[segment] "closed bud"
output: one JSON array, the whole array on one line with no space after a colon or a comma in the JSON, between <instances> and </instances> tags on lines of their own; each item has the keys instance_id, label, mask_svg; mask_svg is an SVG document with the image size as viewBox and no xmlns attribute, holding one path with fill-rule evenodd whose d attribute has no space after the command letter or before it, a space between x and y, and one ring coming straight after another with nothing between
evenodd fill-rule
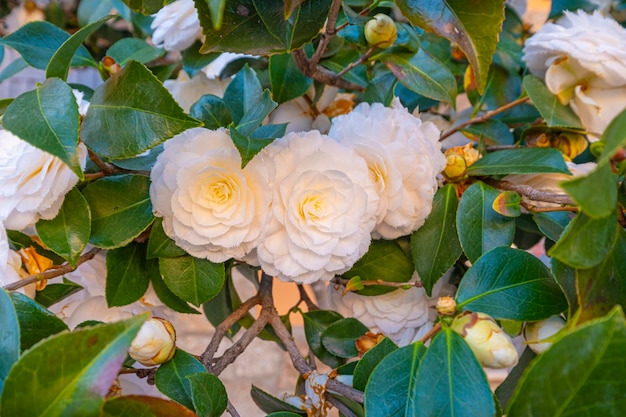
<instances>
[{"instance_id":1,"label":"closed bud","mask_svg":"<svg viewBox=\"0 0 626 417\"><path fill-rule=\"evenodd\" d=\"M455 314L456 310L456 302L454 298L449 296L439 297L436 304L436 309L439 314L443 316L451 316Z\"/></svg>"},{"instance_id":2,"label":"closed bud","mask_svg":"<svg viewBox=\"0 0 626 417\"><path fill-rule=\"evenodd\" d=\"M176 337L174 328L170 322L157 317L153 317L144 323L133 341L128 351L129 355L135 360L145 366L152 366L164 363L170 360L174 355L176 346L175 345Z\"/></svg>"},{"instance_id":3,"label":"closed bud","mask_svg":"<svg viewBox=\"0 0 626 417\"><path fill-rule=\"evenodd\" d=\"M562 152L566 160L571 161L586 150L588 146L587 139L583 135L575 133L562 132L553 139L552 146Z\"/></svg>"},{"instance_id":4,"label":"closed bud","mask_svg":"<svg viewBox=\"0 0 626 417\"><path fill-rule=\"evenodd\" d=\"M380 13L375 15L372 19L365 24L365 37L369 45L372 46L382 48L387 48L394 44L397 37L397 28L392 18L384 14Z\"/></svg>"},{"instance_id":5,"label":"closed bud","mask_svg":"<svg viewBox=\"0 0 626 417\"><path fill-rule=\"evenodd\" d=\"M498 325L493 318L486 314L482 313L469 313L469 312L454 319L451 325L451 329L460 334L465 340L481 364L486 367L498 369L511 367L517 364L518 360L518 353L512 343L511 339Z\"/></svg>"},{"instance_id":6,"label":"closed bud","mask_svg":"<svg viewBox=\"0 0 626 417\"><path fill-rule=\"evenodd\" d=\"M465 145L453 147L445 151L444 155L446 158L446 166L443 171L444 174L450 181L455 182L465 179L467 167L468 167L478 160L481 156L479 151L473 148L472 142Z\"/></svg>"},{"instance_id":7,"label":"closed bud","mask_svg":"<svg viewBox=\"0 0 626 417\"><path fill-rule=\"evenodd\" d=\"M542 342L542 341L551 337L561 330L565 325L565 320L560 316L556 315L542 321L527 323L524 332L524 337L530 349L539 354L548 349L553 343L549 341Z\"/></svg>"}]
</instances>

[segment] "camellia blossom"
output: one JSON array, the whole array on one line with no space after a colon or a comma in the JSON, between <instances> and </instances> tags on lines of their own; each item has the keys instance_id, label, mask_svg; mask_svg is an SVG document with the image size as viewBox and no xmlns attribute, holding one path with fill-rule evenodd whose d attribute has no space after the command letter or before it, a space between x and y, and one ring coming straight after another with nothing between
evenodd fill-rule
<instances>
[{"instance_id":1,"label":"camellia blossom","mask_svg":"<svg viewBox=\"0 0 626 417\"><path fill-rule=\"evenodd\" d=\"M151 29L153 29L152 40L157 47L162 47L169 51L181 51L192 45L196 39L201 39L202 31L193 0L177 0L160 9L156 14L151 24Z\"/></svg>"},{"instance_id":2,"label":"camellia blossom","mask_svg":"<svg viewBox=\"0 0 626 417\"><path fill-rule=\"evenodd\" d=\"M4 226L0 222L0 286L4 286L16 282L29 275L26 270L22 266L22 260L19 254L10 248L6 232ZM34 283L16 290L32 298L34 298L36 291L36 286Z\"/></svg>"},{"instance_id":3,"label":"camellia blossom","mask_svg":"<svg viewBox=\"0 0 626 417\"><path fill-rule=\"evenodd\" d=\"M411 233L419 228L431 212L433 198L438 186L437 177L446 165L446 160L441 151L439 140L440 132L433 123L422 121L407 111L396 98L390 109L379 103L370 104L362 103L351 112L333 119L329 135L339 142L354 149L367 163L370 176L375 183L380 202L376 213L377 224L373 232L373 238L393 239Z\"/></svg>"},{"instance_id":4,"label":"camellia blossom","mask_svg":"<svg viewBox=\"0 0 626 417\"><path fill-rule=\"evenodd\" d=\"M210 94L222 98L230 79L222 80L215 78L210 78L202 71L200 71L190 78L188 74L184 71L180 71L176 80L166 80L163 84L182 108L185 112L189 112L193 104L203 96L207 94Z\"/></svg>"},{"instance_id":5,"label":"camellia blossom","mask_svg":"<svg viewBox=\"0 0 626 417\"><path fill-rule=\"evenodd\" d=\"M353 151L317 131L291 133L267 146L254 158L264 165L269 164L275 167L276 173L272 182L274 189L270 220L266 228L266 235L257 248L258 261L265 272L282 280L303 283L310 283L320 280L329 280L337 274L347 271L367 250L371 241L370 234L374 225L378 199L364 160Z\"/></svg>"},{"instance_id":6,"label":"camellia blossom","mask_svg":"<svg viewBox=\"0 0 626 417\"><path fill-rule=\"evenodd\" d=\"M580 118L583 125L588 132L590 141L596 141L614 117L626 108L626 35L626 30L612 18L603 16L599 11L589 14L579 10L577 13L564 12L564 17L557 22L544 25L537 33L528 39L524 48L524 60L532 73L540 77L545 77L546 86L564 104L569 104L573 110Z\"/></svg>"},{"instance_id":7,"label":"camellia blossom","mask_svg":"<svg viewBox=\"0 0 626 417\"><path fill-rule=\"evenodd\" d=\"M0 130L0 219L8 230L21 230L41 219L51 219L56 216L63 202L65 195L78 183L78 176L62 161L58 158L29 144L6 130ZM81 168L85 166L87 154L87 148L79 142L78 152Z\"/></svg>"},{"instance_id":8,"label":"camellia blossom","mask_svg":"<svg viewBox=\"0 0 626 417\"><path fill-rule=\"evenodd\" d=\"M270 169L254 160L241 169L241 156L224 128L214 131L196 127L176 136L165 143L164 150L159 156L151 173L152 182L150 192L155 215L163 217L164 232L190 254L200 258L206 258L214 262L223 262L230 258L241 259L254 249L261 238L269 211L271 200L269 181Z\"/></svg>"}]
</instances>

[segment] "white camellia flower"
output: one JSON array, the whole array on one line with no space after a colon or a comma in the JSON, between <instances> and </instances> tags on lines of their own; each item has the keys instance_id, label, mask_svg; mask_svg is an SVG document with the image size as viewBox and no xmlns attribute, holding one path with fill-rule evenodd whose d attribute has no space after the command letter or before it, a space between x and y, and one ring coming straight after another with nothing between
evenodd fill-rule
<instances>
[{"instance_id":1,"label":"white camellia flower","mask_svg":"<svg viewBox=\"0 0 626 417\"><path fill-rule=\"evenodd\" d=\"M133 340L128 350L129 356L140 363L145 366L153 366L167 362L173 357L176 349L176 333L172 324L168 321L158 317L153 317L144 322L139 331Z\"/></svg>"},{"instance_id":2,"label":"white camellia flower","mask_svg":"<svg viewBox=\"0 0 626 417\"><path fill-rule=\"evenodd\" d=\"M10 248L6 232L4 226L0 222L0 286L4 286L18 281L29 275L22 266L22 260L19 254L11 249ZM31 284L16 290L32 298L34 298L36 291L36 284Z\"/></svg>"},{"instance_id":3,"label":"white camellia flower","mask_svg":"<svg viewBox=\"0 0 626 417\"><path fill-rule=\"evenodd\" d=\"M193 104L204 95L211 94L222 98L230 79L222 80L215 78L209 78L203 71L199 71L191 79L185 71L181 70L176 80L166 80L163 84L182 108L185 112L189 112Z\"/></svg>"},{"instance_id":4,"label":"white camellia flower","mask_svg":"<svg viewBox=\"0 0 626 417\"><path fill-rule=\"evenodd\" d=\"M21 230L41 219L51 219L55 217L63 202L65 194L77 184L79 178L67 165L58 158L29 144L6 130L0 130L0 219L8 230ZM77 149L81 165L84 169L88 149L80 142Z\"/></svg>"},{"instance_id":5,"label":"white camellia flower","mask_svg":"<svg viewBox=\"0 0 626 417\"><path fill-rule=\"evenodd\" d=\"M156 216L163 217L164 232L174 240L176 244L194 256L208 259L214 262L223 262L230 258L241 259L254 249L261 238L268 215L271 198L269 170L260 160L253 160L242 169L240 156L227 131L223 128L213 131L202 128L195 128L178 135L165 143L164 151L159 156L151 174L152 181L150 194Z\"/></svg>"},{"instance_id":6,"label":"white camellia flower","mask_svg":"<svg viewBox=\"0 0 626 417\"><path fill-rule=\"evenodd\" d=\"M573 110L580 118L583 125L588 132L590 141L597 140L613 118L626 108L626 35L626 29L610 17L606 17L596 10L592 15L579 10L577 13L565 12L564 17L557 22L544 25L537 33L528 39L524 48L524 60L533 74L544 78L548 88L564 104L569 104Z\"/></svg>"},{"instance_id":7,"label":"white camellia flower","mask_svg":"<svg viewBox=\"0 0 626 417\"><path fill-rule=\"evenodd\" d=\"M165 6L157 12L151 24L151 28L153 29L152 40L157 47L162 47L169 51L181 51L192 45L196 39L201 39L202 31L193 0L177 0Z\"/></svg>"},{"instance_id":8,"label":"white camellia flower","mask_svg":"<svg viewBox=\"0 0 626 417\"><path fill-rule=\"evenodd\" d=\"M369 248L371 231L374 225L378 199L364 160L353 151L316 131L291 133L267 146L255 158L263 165L270 164L275 167L276 173L272 182L274 189L270 220L266 228L266 235L257 248L258 259L264 271L285 281L294 281L300 283L310 283L320 280L329 280L337 274L347 271Z\"/></svg>"},{"instance_id":9,"label":"white camellia flower","mask_svg":"<svg viewBox=\"0 0 626 417\"><path fill-rule=\"evenodd\" d=\"M439 140L440 132L432 122L424 122L409 113L396 98L390 109L379 103L372 104L362 103L351 112L333 119L329 135L339 142L354 149L367 163L370 176L375 183L380 202L376 215L377 225L373 232L373 238L393 239L411 233L420 227L431 212L433 198L438 186L436 178L446 165L446 160L441 151Z\"/></svg>"}]
</instances>

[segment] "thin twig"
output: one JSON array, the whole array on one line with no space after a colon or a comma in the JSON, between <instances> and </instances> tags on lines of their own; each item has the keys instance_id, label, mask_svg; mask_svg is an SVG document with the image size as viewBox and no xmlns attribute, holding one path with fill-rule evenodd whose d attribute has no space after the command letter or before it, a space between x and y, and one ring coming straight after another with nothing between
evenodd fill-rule
<instances>
[{"instance_id":1,"label":"thin twig","mask_svg":"<svg viewBox=\"0 0 626 417\"><path fill-rule=\"evenodd\" d=\"M528 101L530 97L526 96L513 101L491 111L487 111L484 115L473 118L462 123L443 133L439 140L441 141L447 138L453 134L457 132L470 125L481 123L485 122L493 117L510 109L516 106L524 103Z\"/></svg>"},{"instance_id":2,"label":"thin twig","mask_svg":"<svg viewBox=\"0 0 626 417\"><path fill-rule=\"evenodd\" d=\"M75 267L70 265L69 263L65 263L56 268L47 270L42 273L34 274L24 278L19 281L8 284L3 287L6 291L13 291L41 280L46 280L55 278L74 271L82 264L92 259L102 249L98 248L94 248L80 256Z\"/></svg>"},{"instance_id":3,"label":"thin twig","mask_svg":"<svg viewBox=\"0 0 626 417\"><path fill-rule=\"evenodd\" d=\"M110 164L108 164L101 160L99 156L90 150L89 149L88 154L90 159L100 170L106 174L112 174L116 172L116 167Z\"/></svg>"},{"instance_id":4,"label":"thin twig","mask_svg":"<svg viewBox=\"0 0 626 417\"><path fill-rule=\"evenodd\" d=\"M316 49L308 64L310 69L314 70L320 60L332 38L337 32L336 28L335 28L339 12L341 8L342 0L333 0L331 4L326 23L325 30L320 37L320 40Z\"/></svg>"},{"instance_id":5,"label":"thin twig","mask_svg":"<svg viewBox=\"0 0 626 417\"><path fill-rule=\"evenodd\" d=\"M306 304L308 311L312 311L321 309L313 302L313 301L302 285L298 284L297 287L299 292L300 298L300 302L298 303L303 302Z\"/></svg>"},{"instance_id":6,"label":"thin twig","mask_svg":"<svg viewBox=\"0 0 626 417\"><path fill-rule=\"evenodd\" d=\"M519 145L492 145L486 147L486 151L489 152L504 150L512 150L521 148L521 146Z\"/></svg>"},{"instance_id":7,"label":"thin twig","mask_svg":"<svg viewBox=\"0 0 626 417\"><path fill-rule=\"evenodd\" d=\"M423 336L420 340L421 343L425 343L430 339L436 335L441 329L442 328L441 323L436 323L433 327L427 334Z\"/></svg>"},{"instance_id":8,"label":"thin twig","mask_svg":"<svg viewBox=\"0 0 626 417\"><path fill-rule=\"evenodd\" d=\"M350 386L344 384L334 379L329 379L327 382L326 387L328 390L341 395L347 398L360 403L363 404L364 400L364 393Z\"/></svg>"},{"instance_id":9,"label":"thin twig","mask_svg":"<svg viewBox=\"0 0 626 417\"><path fill-rule=\"evenodd\" d=\"M536 213L549 212L561 212L565 211L576 212L578 211L578 207L574 206L569 206L547 207L538 207L523 201L522 200L521 204L524 208L530 212Z\"/></svg>"},{"instance_id":10,"label":"thin twig","mask_svg":"<svg viewBox=\"0 0 626 417\"><path fill-rule=\"evenodd\" d=\"M367 280L359 282L364 286L373 286L377 285L397 288L414 287L420 288L424 285L420 281L408 282L390 282L379 279L375 280ZM338 277L334 277L330 282L337 284L344 285L348 284L350 280L344 278Z\"/></svg>"},{"instance_id":11,"label":"thin twig","mask_svg":"<svg viewBox=\"0 0 626 417\"><path fill-rule=\"evenodd\" d=\"M490 179L487 178L483 180L490 185L500 189L514 191L523 196L531 200L572 206L576 205L569 195L563 194L555 194L539 191L528 185L520 184L516 184L506 181Z\"/></svg>"},{"instance_id":12,"label":"thin twig","mask_svg":"<svg viewBox=\"0 0 626 417\"><path fill-rule=\"evenodd\" d=\"M229 399L227 405L227 410L232 417L240 417L240 415L237 411L234 406Z\"/></svg>"},{"instance_id":13,"label":"thin twig","mask_svg":"<svg viewBox=\"0 0 626 417\"><path fill-rule=\"evenodd\" d=\"M372 54L374 50L374 48L372 47L363 54L358 60L351 63L343 69L338 73L337 72L337 77L343 77L343 76L354 68L366 62Z\"/></svg>"},{"instance_id":14,"label":"thin twig","mask_svg":"<svg viewBox=\"0 0 626 417\"><path fill-rule=\"evenodd\" d=\"M292 56L299 70L306 76L325 84L335 86L342 89L355 90L363 92L365 88L361 86L345 80L343 78L337 77L336 73L318 65L313 68L310 67L310 62L306 55L306 52L302 49L297 49L292 51Z\"/></svg>"}]
</instances>

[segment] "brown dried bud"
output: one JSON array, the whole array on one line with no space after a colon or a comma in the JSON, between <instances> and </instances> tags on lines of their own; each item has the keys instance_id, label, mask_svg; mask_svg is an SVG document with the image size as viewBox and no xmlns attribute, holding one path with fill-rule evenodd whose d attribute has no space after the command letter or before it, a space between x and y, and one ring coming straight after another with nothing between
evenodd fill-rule
<instances>
[{"instance_id":1,"label":"brown dried bud","mask_svg":"<svg viewBox=\"0 0 626 417\"><path fill-rule=\"evenodd\" d=\"M360 337L356 341L356 346L360 356L361 356L381 342L385 337L382 333L377 333L367 332L366 334Z\"/></svg>"},{"instance_id":2,"label":"brown dried bud","mask_svg":"<svg viewBox=\"0 0 626 417\"><path fill-rule=\"evenodd\" d=\"M447 296L439 297L437 301L436 308L438 313L443 316L451 316L455 314L456 310L456 302L453 297Z\"/></svg>"}]
</instances>

